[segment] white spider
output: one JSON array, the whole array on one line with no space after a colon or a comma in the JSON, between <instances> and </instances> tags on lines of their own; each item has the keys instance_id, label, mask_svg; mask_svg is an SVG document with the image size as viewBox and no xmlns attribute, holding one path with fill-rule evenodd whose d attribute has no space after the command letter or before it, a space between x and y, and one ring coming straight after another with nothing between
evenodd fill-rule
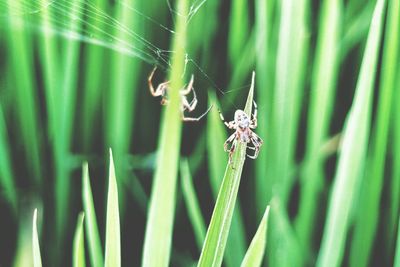
<instances>
[{"instance_id":1,"label":"white spider","mask_svg":"<svg viewBox=\"0 0 400 267\"><path fill-rule=\"evenodd\" d=\"M196 107L198 102L196 94L194 88L193 89L194 76L192 75L190 80L188 86L187 86L180 90L181 102L181 112L183 121L198 121L208 113L212 107L211 105L203 114L198 117L186 117L184 113L185 111L192 112ZM157 67L155 67L150 74L148 78L148 82L150 93L155 97L161 96L161 105L165 105L168 104L168 96L167 92L169 89L170 80L159 84L156 89L154 87L152 83L152 79ZM187 98L188 94L192 91L193 93L193 99L189 102Z\"/></svg>"},{"instance_id":2,"label":"white spider","mask_svg":"<svg viewBox=\"0 0 400 267\"><path fill-rule=\"evenodd\" d=\"M251 120L249 117L243 110L236 110L234 116L234 121L226 122L221 112L220 111L220 116L225 125L230 129L234 129L236 131L224 142L224 150L229 153L229 164L232 163L232 155L236 148L238 141L244 143L250 144L251 143L254 147L246 147L255 151L253 155L246 154L248 157L253 159L257 158L260 148L263 143L263 140L251 130L257 128L257 106L254 100L254 112ZM229 149L228 148L229 143L232 143Z\"/></svg>"}]
</instances>

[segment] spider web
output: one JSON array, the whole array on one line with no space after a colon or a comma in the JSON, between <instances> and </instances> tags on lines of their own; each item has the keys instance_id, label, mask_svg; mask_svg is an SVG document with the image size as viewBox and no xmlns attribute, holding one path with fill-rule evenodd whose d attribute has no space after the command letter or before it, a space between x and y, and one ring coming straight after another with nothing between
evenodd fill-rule
<instances>
[{"instance_id":1,"label":"spider web","mask_svg":"<svg viewBox=\"0 0 400 267\"><path fill-rule=\"evenodd\" d=\"M129 57L137 58L151 65L156 65L165 70L169 70L171 65L170 58L174 52L153 41L144 32L140 32L118 20L109 10L101 7L93 0L70 1L64 0L40 0L36 1L26 0L0 0L0 21L3 26L11 27L23 20L23 25L36 33L47 35L55 35L112 50ZM119 8L127 9L136 16L140 17L145 26L158 35L167 36L167 40L176 34L174 30L160 22L148 15L138 7L134 6L126 0L115 0L113 6L115 10ZM170 0L157 2L158 9L168 8L172 24L176 15L184 16L188 25L208 0L192 0L188 14L178 14ZM185 70L190 63L212 87L224 94L229 92L221 89L206 72L190 55L186 52ZM44 17L48 23L43 23ZM71 19L77 23L70 23ZM71 14L76 14L72 19ZM72 28L74 24L79 26ZM228 91L239 90L241 88Z\"/></svg>"}]
</instances>

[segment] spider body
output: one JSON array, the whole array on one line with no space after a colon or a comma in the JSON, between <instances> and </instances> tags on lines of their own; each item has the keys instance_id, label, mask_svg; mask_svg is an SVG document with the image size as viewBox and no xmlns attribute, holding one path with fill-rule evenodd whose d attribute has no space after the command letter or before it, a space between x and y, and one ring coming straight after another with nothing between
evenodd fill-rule
<instances>
[{"instance_id":1,"label":"spider body","mask_svg":"<svg viewBox=\"0 0 400 267\"><path fill-rule=\"evenodd\" d=\"M253 100L254 104L254 112L251 119L243 110L235 110L234 121L226 122L221 112L220 113L221 119L228 128L236 131L232 135L228 137L224 144L224 150L229 153L229 163L232 163L232 156L237 146L238 142L249 144L253 145L248 147L249 149L254 150L254 154L252 155L247 154L248 157L254 159L258 156L260 148L264 141L256 134L251 130L257 128L257 105Z\"/></svg>"},{"instance_id":2,"label":"spider body","mask_svg":"<svg viewBox=\"0 0 400 267\"><path fill-rule=\"evenodd\" d=\"M196 107L198 102L197 97L195 91L193 87L194 80L194 76L192 75L188 85L180 90L181 104L181 112L183 121L198 121L208 113L212 106L209 107L206 112L198 117L186 117L184 113L185 111L192 112ZM152 79L155 72L157 68L155 67L148 77L148 82L150 93L155 97L161 96L161 105L168 105L168 93L170 82L168 81L161 83L155 88L152 83ZM193 92L193 97L191 101L188 100L188 96L190 92Z\"/></svg>"}]
</instances>

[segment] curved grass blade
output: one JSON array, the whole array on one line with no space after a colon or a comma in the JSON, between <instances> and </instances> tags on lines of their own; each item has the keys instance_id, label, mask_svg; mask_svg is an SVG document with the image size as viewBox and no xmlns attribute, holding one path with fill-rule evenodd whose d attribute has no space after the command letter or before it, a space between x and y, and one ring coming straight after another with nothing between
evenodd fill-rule
<instances>
[{"instance_id":1,"label":"curved grass blade","mask_svg":"<svg viewBox=\"0 0 400 267\"><path fill-rule=\"evenodd\" d=\"M178 171L178 166L182 123L180 110L181 102L179 90L183 85L182 76L185 67L186 23L184 14L187 14L188 8L188 0L178 0L177 7L176 28L172 46L174 52L172 58L172 65L170 75L171 86L169 92L169 102L163 114L156 169L153 182L146 228L142 262L142 266L149 267L159 267L168 266L170 257L175 207L176 182Z\"/></svg>"},{"instance_id":2,"label":"curved grass blade","mask_svg":"<svg viewBox=\"0 0 400 267\"><path fill-rule=\"evenodd\" d=\"M206 232L204 220L201 213L201 210L191 177L189 166L187 159L181 161L180 167L181 177L181 182L183 195L187 208L188 215L193 227L194 233L198 247L201 249L203 242L205 238Z\"/></svg>"},{"instance_id":3,"label":"curved grass blade","mask_svg":"<svg viewBox=\"0 0 400 267\"><path fill-rule=\"evenodd\" d=\"M98 228L92 193L90 182L88 166L87 162L83 163L82 192L82 199L84 211L86 218L84 222L87 236L88 249L90 257L90 261L92 266L103 266L104 264L103 260L102 249Z\"/></svg>"},{"instance_id":4,"label":"curved grass blade","mask_svg":"<svg viewBox=\"0 0 400 267\"><path fill-rule=\"evenodd\" d=\"M83 226L84 216L84 212L81 212L78 217L77 222L74 238L73 245L73 267L84 267L86 266L85 261L85 256L84 239Z\"/></svg>"},{"instance_id":5,"label":"curved grass blade","mask_svg":"<svg viewBox=\"0 0 400 267\"><path fill-rule=\"evenodd\" d=\"M268 219L270 207L268 205L264 214L256 233L248 249L241 265L241 267L252 267L261 266L262 261L265 253L265 249L267 240L267 231Z\"/></svg>"},{"instance_id":6,"label":"curved grass blade","mask_svg":"<svg viewBox=\"0 0 400 267\"><path fill-rule=\"evenodd\" d=\"M33 219L33 228L32 240L33 258L33 266L36 267L42 267L41 257L40 250L38 235L37 228L37 209L34 210Z\"/></svg>"},{"instance_id":7,"label":"curved grass blade","mask_svg":"<svg viewBox=\"0 0 400 267\"><path fill-rule=\"evenodd\" d=\"M378 223L380 218L381 206L381 194L383 187L385 162L388 144L388 137L390 116L393 91L395 90L396 73L396 66L398 66L399 33L400 25L400 6L399 1L389 1L387 24L383 52L383 56L381 76L381 81L376 119L376 123L372 137L373 137L364 179L363 179L361 187L359 204L357 210L356 221L352 244L350 252L350 266L357 267L362 267L367 266L370 258Z\"/></svg>"},{"instance_id":8,"label":"curved grass blade","mask_svg":"<svg viewBox=\"0 0 400 267\"><path fill-rule=\"evenodd\" d=\"M339 266L342 261L347 231L349 227L349 221L350 211L354 201L353 197L359 184L365 162L366 152L368 143L372 106L373 87L374 85L382 30L385 0L378 0L374 12L357 85L354 100L343 130L343 137L339 159L326 219L324 232L319 255L317 261L317 266L322 267L327 266L332 267Z\"/></svg>"},{"instance_id":9,"label":"curved grass blade","mask_svg":"<svg viewBox=\"0 0 400 267\"><path fill-rule=\"evenodd\" d=\"M109 182L108 190L107 203L106 231L105 250L105 267L121 267L121 253L120 230L119 207L118 202L118 194L117 183L115 173L114 163L111 148L110 151Z\"/></svg>"},{"instance_id":10,"label":"curved grass blade","mask_svg":"<svg viewBox=\"0 0 400 267\"><path fill-rule=\"evenodd\" d=\"M222 148L224 143L228 136L227 137L225 126L221 121L220 116L216 108L211 110L207 119L207 134L208 162L210 170L210 178L211 188L215 199L217 198L219 189L224 176L227 153ZM238 200L235 210L234 208L232 223L229 236L227 241L226 250L224 261L227 267L236 266L243 258L245 254L245 237L240 204ZM216 93L210 93L209 98L210 104L215 104L218 108Z\"/></svg>"},{"instance_id":11,"label":"curved grass blade","mask_svg":"<svg viewBox=\"0 0 400 267\"><path fill-rule=\"evenodd\" d=\"M218 195L205 240L198 264L199 267L205 266L210 267L221 266L223 257L231 223L233 212L235 205L242 171L246 156L246 144L239 142L232 158L232 163L227 165L224 177ZM244 111L250 116L251 112L253 99L255 74L253 71L251 85Z\"/></svg>"}]
</instances>

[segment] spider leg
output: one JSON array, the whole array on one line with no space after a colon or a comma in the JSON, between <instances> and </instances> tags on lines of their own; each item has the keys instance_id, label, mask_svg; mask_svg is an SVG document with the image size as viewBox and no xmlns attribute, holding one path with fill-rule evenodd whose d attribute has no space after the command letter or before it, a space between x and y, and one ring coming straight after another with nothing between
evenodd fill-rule
<instances>
[{"instance_id":1,"label":"spider leg","mask_svg":"<svg viewBox=\"0 0 400 267\"><path fill-rule=\"evenodd\" d=\"M256 159L258 156L260 148L263 143L262 139L259 137L254 133L252 133L252 135L250 139L252 144L255 146L253 147L247 147L250 149L254 150L254 154L252 155L247 154L248 157L252 159Z\"/></svg>"},{"instance_id":2,"label":"spider leg","mask_svg":"<svg viewBox=\"0 0 400 267\"><path fill-rule=\"evenodd\" d=\"M234 133L225 141L224 146L224 151L227 152L232 148L233 143L232 144L230 149L228 149L228 144L232 142L233 142L233 140L235 139L236 135L236 133Z\"/></svg>"},{"instance_id":3,"label":"spider leg","mask_svg":"<svg viewBox=\"0 0 400 267\"><path fill-rule=\"evenodd\" d=\"M196 107L198 102L196 94L194 88L192 89L193 93L193 98L191 102L189 104L185 95L182 95L183 100L184 99L183 103L185 103L185 107L189 112L193 111Z\"/></svg>"},{"instance_id":4,"label":"spider leg","mask_svg":"<svg viewBox=\"0 0 400 267\"><path fill-rule=\"evenodd\" d=\"M190 80L188 86L185 87L180 91L183 96L184 96L188 95L193 88L194 79L194 75L192 75Z\"/></svg>"},{"instance_id":5,"label":"spider leg","mask_svg":"<svg viewBox=\"0 0 400 267\"><path fill-rule=\"evenodd\" d=\"M231 147L229 151L229 159L228 163L229 165L232 164L232 160L233 154L236 148L237 144L237 139L234 139L234 140Z\"/></svg>"},{"instance_id":6,"label":"spider leg","mask_svg":"<svg viewBox=\"0 0 400 267\"><path fill-rule=\"evenodd\" d=\"M258 108L256 103L253 99L254 109L252 116L252 119L249 127L252 129L255 129L257 126L257 118Z\"/></svg>"},{"instance_id":7,"label":"spider leg","mask_svg":"<svg viewBox=\"0 0 400 267\"><path fill-rule=\"evenodd\" d=\"M194 121L198 121L202 119L211 109L212 108L212 104L205 112L198 117L185 117L184 113L183 112L182 110L182 120L188 122Z\"/></svg>"},{"instance_id":8,"label":"spider leg","mask_svg":"<svg viewBox=\"0 0 400 267\"><path fill-rule=\"evenodd\" d=\"M219 109L218 111L220 115L220 118L226 126L227 127L230 129L235 129L235 123L234 121L226 122L223 116L223 115Z\"/></svg>"},{"instance_id":9,"label":"spider leg","mask_svg":"<svg viewBox=\"0 0 400 267\"><path fill-rule=\"evenodd\" d=\"M164 94L165 92L168 88L169 81L165 82L159 84L156 89L154 87L152 83L152 79L157 67L155 67L150 74L148 78L148 84L150 92L154 97L161 96L163 96L163 100L165 98ZM162 103L163 105L163 101L162 99Z\"/></svg>"}]
</instances>

